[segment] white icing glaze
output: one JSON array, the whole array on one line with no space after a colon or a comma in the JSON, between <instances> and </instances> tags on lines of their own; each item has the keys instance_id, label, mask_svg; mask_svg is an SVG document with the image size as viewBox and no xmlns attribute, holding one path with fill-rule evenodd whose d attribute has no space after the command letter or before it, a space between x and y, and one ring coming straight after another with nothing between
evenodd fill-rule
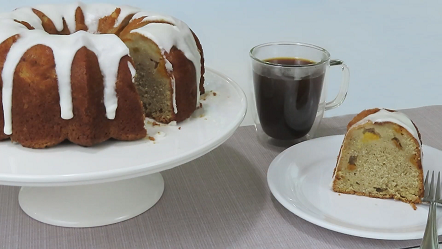
<instances>
[{"instance_id":1,"label":"white icing glaze","mask_svg":"<svg viewBox=\"0 0 442 249\"><path fill-rule=\"evenodd\" d=\"M137 33L142 34L156 43L162 51L163 54L165 51L169 53L172 47L175 47L183 52L186 57L193 63L196 71L197 97L196 106L199 107L200 97L199 85L201 76L201 57L192 33L187 25L183 22L173 17L165 15L146 12L139 12L133 16L132 20L144 17L143 21L147 21L151 22L140 28L132 30L131 33ZM157 23L153 21L165 21L169 23ZM164 53L163 55L164 59L165 59Z\"/></svg>"},{"instance_id":2,"label":"white icing glaze","mask_svg":"<svg viewBox=\"0 0 442 249\"><path fill-rule=\"evenodd\" d=\"M0 33L0 41L2 41L11 36L11 35L7 36L6 32L4 34L4 29L8 29L12 30L21 29L27 30L27 28L20 24L18 25L20 26L13 26L15 25L10 26L11 24L4 23L3 21L7 22L9 22L7 21L14 22L13 20L17 20L24 21L28 23L33 27L37 29L43 29L41 22L37 15L35 15L31 8L19 8L12 12L6 13L1 13L0 16L0 21L2 29ZM7 37L5 39L1 38L4 35L6 35Z\"/></svg>"},{"instance_id":3,"label":"white icing glaze","mask_svg":"<svg viewBox=\"0 0 442 249\"><path fill-rule=\"evenodd\" d=\"M65 20L68 28L71 33L75 31L75 12L79 4L54 4L38 5L32 8L38 10L47 16L51 20L58 31L63 31L63 17Z\"/></svg>"},{"instance_id":4,"label":"white icing glaze","mask_svg":"<svg viewBox=\"0 0 442 249\"><path fill-rule=\"evenodd\" d=\"M132 79L133 82L136 74L136 71L134 67L131 62L128 61L128 66L131 73Z\"/></svg>"},{"instance_id":5,"label":"white icing glaze","mask_svg":"<svg viewBox=\"0 0 442 249\"><path fill-rule=\"evenodd\" d=\"M93 35L97 32L99 18L109 15L118 7L121 11L114 26L118 27L127 15L135 14L132 20L141 17L148 21L165 21L174 25L159 23L152 23L132 31L144 35L157 43L164 55L164 51L169 52L173 46L181 50L184 54L195 66L197 82L197 107L200 99L199 83L201 76L201 57L190 29L181 21L169 16L140 11L139 9L127 6L116 6L109 4L90 4L77 3L67 4L41 5L34 7L50 18L58 31L63 30L63 18L69 30L73 34L63 36L47 34L43 29L41 21L29 6L17 9L12 12L0 14L0 44L11 36L18 35L17 41L12 45L5 61L4 67L1 75L3 82L2 94L5 124L4 129L5 134L12 135L12 120L11 115L13 78L16 66L25 52L34 45L40 44L48 46L52 49L56 67L60 99L61 115L62 119L69 119L73 117L70 78L72 62L77 50L84 46L96 54L99 62L104 82L104 101L107 119L114 119L118 101L115 90L119 62L123 56L129 55L129 50L119 38L112 34ZM82 9L89 32L80 31L75 32L75 12L78 7ZM175 94L175 80L172 73L173 99L174 112L177 113ZM23 25L13 20L25 21L36 30L29 30ZM172 64L166 59L166 70L173 72ZM128 66L134 78L136 70L130 62Z\"/></svg>"},{"instance_id":6,"label":"white icing glaze","mask_svg":"<svg viewBox=\"0 0 442 249\"><path fill-rule=\"evenodd\" d=\"M171 72L173 71L173 67L171 63L166 59L165 60L165 66L168 71Z\"/></svg>"},{"instance_id":7,"label":"white icing glaze","mask_svg":"<svg viewBox=\"0 0 442 249\"><path fill-rule=\"evenodd\" d=\"M413 124L411 120L404 114L400 112L390 112L384 109L380 109L379 111L373 114L367 116L353 125L352 127L355 127L363 124L370 121L370 122L374 123L389 122L395 123L403 127L420 143L421 143L420 138L419 140L418 132L416 128Z\"/></svg>"},{"instance_id":8,"label":"white icing glaze","mask_svg":"<svg viewBox=\"0 0 442 249\"><path fill-rule=\"evenodd\" d=\"M140 11L140 9L128 6L117 6L110 4L105 4L101 3L99 4L80 4L82 10L85 18L85 23L88 28L88 32L93 33L97 33L99 19L105 16L111 15L114 12L116 8L120 8L121 12L116 21L114 27L118 27L124 19L126 17L131 14L134 14Z\"/></svg>"},{"instance_id":9,"label":"white icing glaze","mask_svg":"<svg viewBox=\"0 0 442 249\"><path fill-rule=\"evenodd\" d=\"M172 102L175 115L179 111L177 110L176 99L176 90L175 86L176 84L175 79L172 72L173 72L173 68L172 64L168 61L164 55L163 53L163 57L165 60L165 66L168 72L170 72L171 78L172 91Z\"/></svg>"},{"instance_id":10,"label":"white icing glaze","mask_svg":"<svg viewBox=\"0 0 442 249\"><path fill-rule=\"evenodd\" d=\"M106 115L108 119L114 119L115 117L117 106L117 98L115 89L115 85L117 78L119 63L122 57L129 56L129 50L125 44L116 36L112 34L100 34L98 35L89 33L82 31L78 31L87 35L85 36L91 39L86 39L87 43L85 44L87 48L94 52L97 56L103 76L104 86L104 102L106 109Z\"/></svg>"},{"instance_id":11,"label":"white icing glaze","mask_svg":"<svg viewBox=\"0 0 442 249\"><path fill-rule=\"evenodd\" d=\"M110 4L84 4L80 2L79 3L69 4L56 4L38 5L34 7L23 7L13 11L13 12L1 14L9 17L11 19L23 20L31 24L35 29L43 29L40 20L32 11L32 9L38 10L47 16L52 22L58 31L63 30L63 17L71 34L76 30L75 14L76 8L81 7L85 19L85 23L88 28L88 33L97 33L99 19L105 16L111 15L117 7L121 9L120 14L117 19L114 27L118 27L127 16L139 12L140 9L129 6L118 6Z\"/></svg>"},{"instance_id":12,"label":"white icing glaze","mask_svg":"<svg viewBox=\"0 0 442 249\"><path fill-rule=\"evenodd\" d=\"M144 17L143 20L144 21L150 22L155 21L162 21L173 24L175 25L176 19L170 16L152 12L144 11L141 12L136 14L133 18L134 19L141 18L139 17Z\"/></svg>"},{"instance_id":13,"label":"white icing glaze","mask_svg":"<svg viewBox=\"0 0 442 249\"><path fill-rule=\"evenodd\" d=\"M174 76L172 75L171 79L173 94L172 98L174 113L177 114L178 110L177 111L176 96L176 84Z\"/></svg>"},{"instance_id":14,"label":"white icing glaze","mask_svg":"<svg viewBox=\"0 0 442 249\"><path fill-rule=\"evenodd\" d=\"M168 71L169 73L170 71L171 78L172 92L173 90L172 102L175 115L176 114L178 113L176 102L176 90L175 85L176 87L175 76L174 78L172 71L173 73L173 67L171 63L164 57L164 54L163 57L165 60L165 66Z\"/></svg>"}]
</instances>

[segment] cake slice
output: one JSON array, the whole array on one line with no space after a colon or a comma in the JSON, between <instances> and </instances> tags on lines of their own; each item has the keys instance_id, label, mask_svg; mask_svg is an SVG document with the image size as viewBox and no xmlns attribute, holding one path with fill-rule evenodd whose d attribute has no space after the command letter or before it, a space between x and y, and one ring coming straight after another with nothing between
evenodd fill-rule
<instances>
[{"instance_id":1,"label":"cake slice","mask_svg":"<svg viewBox=\"0 0 442 249\"><path fill-rule=\"evenodd\" d=\"M347 127L347 131L342 144L333 176L332 188L335 192L365 196L377 198L394 199L409 203L415 208L415 203L420 203L424 193L422 163L421 165L422 147L420 135L415 125L405 114L395 111L375 108L363 111L352 119Z\"/></svg>"}]
</instances>

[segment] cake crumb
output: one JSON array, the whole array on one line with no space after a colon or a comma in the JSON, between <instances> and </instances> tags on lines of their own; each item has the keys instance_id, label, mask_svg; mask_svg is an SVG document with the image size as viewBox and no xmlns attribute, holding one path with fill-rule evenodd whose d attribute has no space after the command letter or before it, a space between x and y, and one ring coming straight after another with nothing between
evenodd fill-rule
<instances>
[{"instance_id":1,"label":"cake crumb","mask_svg":"<svg viewBox=\"0 0 442 249\"><path fill-rule=\"evenodd\" d=\"M166 133L160 131L159 132L158 131L156 135L158 136L156 137L165 137L166 135Z\"/></svg>"},{"instance_id":2,"label":"cake crumb","mask_svg":"<svg viewBox=\"0 0 442 249\"><path fill-rule=\"evenodd\" d=\"M209 90L211 91L206 91L204 94L200 95L200 100L202 101L206 101L209 96L211 95L216 96L216 93L214 94L213 90Z\"/></svg>"},{"instance_id":3,"label":"cake crumb","mask_svg":"<svg viewBox=\"0 0 442 249\"><path fill-rule=\"evenodd\" d=\"M213 92L213 96L216 96L218 94L215 92Z\"/></svg>"},{"instance_id":4,"label":"cake crumb","mask_svg":"<svg viewBox=\"0 0 442 249\"><path fill-rule=\"evenodd\" d=\"M154 121L152 124L152 126L160 126L160 124Z\"/></svg>"},{"instance_id":5,"label":"cake crumb","mask_svg":"<svg viewBox=\"0 0 442 249\"><path fill-rule=\"evenodd\" d=\"M155 138L151 136L148 136L148 139L152 141L155 141Z\"/></svg>"},{"instance_id":6,"label":"cake crumb","mask_svg":"<svg viewBox=\"0 0 442 249\"><path fill-rule=\"evenodd\" d=\"M178 127L179 130L181 130L181 127Z\"/></svg>"},{"instance_id":7,"label":"cake crumb","mask_svg":"<svg viewBox=\"0 0 442 249\"><path fill-rule=\"evenodd\" d=\"M417 209L417 205L416 207L415 203L410 203L411 207L415 210Z\"/></svg>"}]
</instances>

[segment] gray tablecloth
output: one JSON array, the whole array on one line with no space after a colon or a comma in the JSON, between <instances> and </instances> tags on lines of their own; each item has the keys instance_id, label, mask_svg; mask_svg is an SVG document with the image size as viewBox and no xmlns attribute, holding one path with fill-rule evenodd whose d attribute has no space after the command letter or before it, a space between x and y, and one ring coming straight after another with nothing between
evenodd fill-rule
<instances>
[{"instance_id":1,"label":"gray tablecloth","mask_svg":"<svg viewBox=\"0 0 442 249\"><path fill-rule=\"evenodd\" d=\"M359 238L330 231L305 221L287 210L275 200L269 190L266 179L266 174L269 164L283 149L268 149L258 143L253 126L239 128L230 139L213 151L198 159L162 173L165 181L165 191L161 199L154 207L137 217L117 224L94 228L63 228L44 224L30 218L20 209L17 198L19 187L0 186L0 248L191 248L375 248L397 248L415 245L419 245L420 241L389 241ZM414 120L419 128L425 144L442 150L442 106L432 106L403 111ZM352 116L339 117L324 119L317 135L324 136L344 133L346 125Z\"/></svg>"}]
</instances>

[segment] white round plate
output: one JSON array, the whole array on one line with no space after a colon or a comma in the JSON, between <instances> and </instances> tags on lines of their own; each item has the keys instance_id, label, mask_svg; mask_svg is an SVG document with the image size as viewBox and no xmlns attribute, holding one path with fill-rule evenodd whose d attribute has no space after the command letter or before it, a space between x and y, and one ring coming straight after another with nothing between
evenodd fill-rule
<instances>
[{"instance_id":1,"label":"white round plate","mask_svg":"<svg viewBox=\"0 0 442 249\"><path fill-rule=\"evenodd\" d=\"M183 164L205 154L221 144L231 136L242 121L246 112L246 98L240 87L230 79L208 68L205 74L205 84L206 92L201 101L203 107L199 109L188 119L176 125L164 125L158 126L148 123L147 128L150 137L155 139L155 142L148 139L128 142L120 141L108 141L93 147L86 148L69 143L64 143L49 149L34 149L24 148L20 145L11 143L7 141L0 142L0 184L7 185L30 186L50 186L73 185L96 183L126 179L158 172Z\"/></svg>"},{"instance_id":2,"label":"white round plate","mask_svg":"<svg viewBox=\"0 0 442 249\"><path fill-rule=\"evenodd\" d=\"M428 213L428 205L418 204L415 211L409 204L398 201L335 193L331 188L332 175L343 138L342 134L310 140L290 147L277 156L270 165L267 176L269 188L276 199L291 212L307 221L327 229L342 233L360 237L391 240L404 240L419 239L423 237ZM423 166L424 170L440 170L440 160L442 156L442 151L423 145ZM438 235L442 234L442 215L437 219Z\"/></svg>"}]
</instances>

